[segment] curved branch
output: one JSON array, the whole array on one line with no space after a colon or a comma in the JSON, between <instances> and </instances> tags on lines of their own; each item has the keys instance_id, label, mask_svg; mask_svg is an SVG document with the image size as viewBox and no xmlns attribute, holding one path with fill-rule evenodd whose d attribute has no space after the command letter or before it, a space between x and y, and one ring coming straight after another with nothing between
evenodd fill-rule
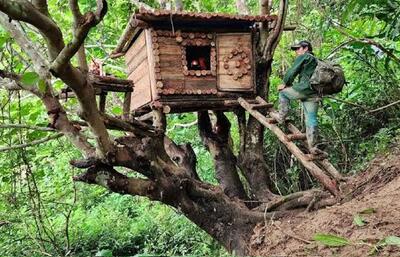
<instances>
[{"instance_id":1,"label":"curved branch","mask_svg":"<svg viewBox=\"0 0 400 257\"><path fill-rule=\"evenodd\" d=\"M118 172L110 166L100 164L90 168L84 173L80 175L73 177L74 181L84 182L90 184L96 184L106 188L111 191L116 193L143 196L145 196L151 199L156 200L160 199L160 194L156 188L155 183L150 180L133 178L130 178Z\"/></svg>"},{"instance_id":2,"label":"curved branch","mask_svg":"<svg viewBox=\"0 0 400 257\"><path fill-rule=\"evenodd\" d=\"M61 73L66 66L70 60L77 52L80 48L87 36L91 28L97 25L102 20L105 15L107 11L107 2L104 0L97 0L97 9L95 13L91 12L86 13L80 18L79 25L75 28L73 40L66 46L62 50L52 64L50 70L55 76L59 76L57 74Z\"/></svg>"},{"instance_id":3,"label":"curved branch","mask_svg":"<svg viewBox=\"0 0 400 257\"><path fill-rule=\"evenodd\" d=\"M18 149L29 147L44 143L61 137L64 135L61 133L57 133L57 134L46 137L42 139L33 141L28 143L6 147L0 147L0 152L8 151Z\"/></svg>"},{"instance_id":4,"label":"curved branch","mask_svg":"<svg viewBox=\"0 0 400 257\"><path fill-rule=\"evenodd\" d=\"M0 127L0 129L26 129L40 131L52 132L56 131L55 129L47 127L41 127L32 125L22 124L1 124Z\"/></svg>"},{"instance_id":5,"label":"curved branch","mask_svg":"<svg viewBox=\"0 0 400 257\"><path fill-rule=\"evenodd\" d=\"M284 25L286 18L288 6L288 0L281 0L280 3L279 10L278 19L274 28L271 34L268 36L267 41L264 47L263 48L263 57L267 62L272 60L273 56L273 54L281 36L284 28Z\"/></svg>"},{"instance_id":6,"label":"curved branch","mask_svg":"<svg viewBox=\"0 0 400 257\"><path fill-rule=\"evenodd\" d=\"M43 34L49 49L49 52L52 59L55 59L58 55L60 51L65 47L64 43L62 33L60 29L54 21L50 18L35 8L35 6L29 2L24 0L13 1L5 0L0 0L0 10L8 15L10 19L18 20L26 22L30 24L39 29L42 34Z\"/></svg>"},{"instance_id":7,"label":"curved branch","mask_svg":"<svg viewBox=\"0 0 400 257\"><path fill-rule=\"evenodd\" d=\"M217 120L213 128L207 111L198 112L198 124L200 136L205 146L213 157L216 177L226 195L230 197L236 197L247 200L248 198L239 177L236 166L237 161L235 156L232 151L230 139L230 130L231 124L225 115L221 112L215 112Z\"/></svg>"},{"instance_id":8,"label":"curved branch","mask_svg":"<svg viewBox=\"0 0 400 257\"><path fill-rule=\"evenodd\" d=\"M75 31L77 27L78 29L80 19L82 18L82 14L79 8L78 1L79 0L70 0L69 3L70 8L74 18L74 29ZM87 73L89 70L85 52L85 48L84 44L82 44L78 51L78 63L80 68L83 73Z\"/></svg>"},{"instance_id":9,"label":"curved branch","mask_svg":"<svg viewBox=\"0 0 400 257\"><path fill-rule=\"evenodd\" d=\"M48 16L49 16L47 1L48 0L33 0L32 2L35 7L41 12L45 15Z\"/></svg>"}]
</instances>

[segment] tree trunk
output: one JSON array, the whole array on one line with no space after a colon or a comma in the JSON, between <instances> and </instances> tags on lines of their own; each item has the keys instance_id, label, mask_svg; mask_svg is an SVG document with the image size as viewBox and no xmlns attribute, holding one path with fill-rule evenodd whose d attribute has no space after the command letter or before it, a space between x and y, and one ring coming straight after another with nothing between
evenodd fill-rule
<instances>
[{"instance_id":1,"label":"tree trunk","mask_svg":"<svg viewBox=\"0 0 400 257\"><path fill-rule=\"evenodd\" d=\"M217 120L215 126L212 126L208 112L198 112L198 124L201 138L204 144L211 154L214 160L214 165L217 179L225 194L230 197L237 197L240 199L247 200L248 198L239 177L236 166L236 158L232 151L232 147L230 135L230 122L222 112L216 112Z\"/></svg>"},{"instance_id":2,"label":"tree trunk","mask_svg":"<svg viewBox=\"0 0 400 257\"><path fill-rule=\"evenodd\" d=\"M98 184L115 193L147 196L152 200L157 200L176 208L180 211L188 218L224 246L229 252L233 252L241 256L248 254L248 247L250 236L256 224L263 221L264 218L271 219L273 214L248 210L244 204L238 201L233 200L223 193L220 187L216 187L185 176L180 178L172 176L163 178L156 181L151 181L143 179L131 178L117 172L113 167L102 164L93 165L93 163L85 163L90 166L88 171L74 178L75 181L80 181L91 184ZM273 216L278 217L285 213L276 212ZM76 162L75 166L80 166Z\"/></svg>"},{"instance_id":3,"label":"tree trunk","mask_svg":"<svg viewBox=\"0 0 400 257\"><path fill-rule=\"evenodd\" d=\"M242 133L246 134L240 138L245 141L240 143L242 144L238 159L238 164L247 180L250 186L252 193L252 197L256 199L270 200L274 198L274 195L271 191L273 184L270 178L269 173L270 168L267 165L264 158L265 150L263 146L264 134L264 127L254 117L250 116L245 129ZM256 81L259 95L264 98L266 97L268 78L271 71L271 66L264 63L258 63L256 67Z\"/></svg>"}]
</instances>

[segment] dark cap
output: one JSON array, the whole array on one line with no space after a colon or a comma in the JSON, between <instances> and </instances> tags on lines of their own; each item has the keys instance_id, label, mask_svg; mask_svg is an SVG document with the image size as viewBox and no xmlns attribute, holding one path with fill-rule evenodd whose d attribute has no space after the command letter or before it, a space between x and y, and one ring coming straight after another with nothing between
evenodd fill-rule
<instances>
[{"instance_id":1,"label":"dark cap","mask_svg":"<svg viewBox=\"0 0 400 257\"><path fill-rule=\"evenodd\" d=\"M291 50L296 50L301 47L308 47L308 49L311 53L312 51L312 46L310 42L305 40L303 40L299 42L298 43L291 46Z\"/></svg>"}]
</instances>

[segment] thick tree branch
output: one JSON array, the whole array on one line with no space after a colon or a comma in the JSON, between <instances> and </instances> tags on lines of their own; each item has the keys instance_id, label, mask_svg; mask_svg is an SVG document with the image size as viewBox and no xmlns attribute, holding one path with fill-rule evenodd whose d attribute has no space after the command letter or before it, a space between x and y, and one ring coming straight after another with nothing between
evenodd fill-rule
<instances>
[{"instance_id":1,"label":"thick tree branch","mask_svg":"<svg viewBox=\"0 0 400 257\"><path fill-rule=\"evenodd\" d=\"M17 0L13 1L5 0L0 0L0 10L8 15L10 19L24 21L32 25L40 30L46 40L51 58L54 59L58 56L59 52L64 48L64 43L62 33L60 29L54 21L50 18L41 12L33 6L30 2L23 0Z\"/></svg>"},{"instance_id":2,"label":"thick tree branch","mask_svg":"<svg viewBox=\"0 0 400 257\"><path fill-rule=\"evenodd\" d=\"M48 70L49 65L46 59L40 54L39 47L37 46L30 40L28 38L18 23L13 21L11 23L7 17L8 16L0 12L0 24L9 32L12 37L30 58L34 67L34 69L39 75L43 79L49 79L51 75Z\"/></svg>"},{"instance_id":3,"label":"thick tree branch","mask_svg":"<svg viewBox=\"0 0 400 257\"><path fill-rule=\"evenodd\" d=\"M107 11L107 2L104 0L97 0L97 9L95 13L91 12L86 13L80 18L79 25L75 28L73 40L66 46L62 50L52 64L50 69L53 74L58 77L58 76L66 66L69 62L72 57L74 56L81 46L86 38L91 28L97 25L102 20L105 15Z\"/></svg>"},{"instance_id":4,"label":"thick tree branch","mask_svg":"<svg viewBox=\"0 0 400 257\"><path fill-rule=\"evenodd\" d=\"M79 23L82 18L82 14L79 8L78 1L79 0L70 0L69 3L70 8L74 18L74 31L79 27ZM87 73L89 70L85 52L85 47L84 42L79 49L77 55L78 53L78 63L80 68L83 73Z\"/></svg>"},{"instance_id":5,"label":"thick tree branch","mask_svg":"<svg viewBox=\"0 0 400 257\"><path fill-rule=\"evenodd\" d=\"M93 87L88 81L85 74L70 65L68 57L74 50L70 50L76 47L80 48L80 44L70 45L64 49L64 45L61 32L57 25L49 18L41 13L31 4L25 1L20 0L11 2L5 1L0 1L0 10L7 13L12 18L28 22L40 30L48 44L50 55L53 61L63 49L69 53L60 55L60 59L68 60L66 66L58 75L67 85L73 89L79 101L83 114L96 138L99 148L99 152L104 158L110 152L112 152L112 145L109 139L108 133L97 108ZM103 1L98 0L98 8L96 13L89 13L88 16L92 21L99 22L104 15L106 9L104 5ZM58 103L48 95L49 105L52 101L53 107ZM57 117L64 117L63 112L57 112L62 115L54 115ZM62 109L58 108L53 108L48 111L50 112ZM85 149L88 150L87 143ZM77 138L82 139L81 137L75 137Z\"/></svg>"},{"instance_id":6,"label":"thick tree branch","mask_svg":"<svg viewBox=\"0 0 400 257\"><path fill-rule=\"evenodd\" d=\"M157 130L145 123L138 121L134 120L130 123L106 114L103 114L105 125L109 127L115 127L121 129L121 130L131 132L138 136L144 137L147 136L157 136L161 135L160 131Z\"/></svg>"},{"instance_id":7,"label":"thick tree branch","mask_svg":"<svg viewBox=\"0 0 400 257\"><path fill-rule=\"evenodd\" d=\"M280 3L278 17L276 24L272 32L268 37L266 43L263 48L263 57L267 62L272 60L274 52L281 36L284 28L284 25L286 18L288 6L288 0L281 0Z\"/></svg>"},{"instance_id":8,"label":"thick tree branch","mask_svg":"<svg viewBox=\"0 0 400 257\"><path fill-rule=\"evenodd\" d=\"M217 121L213 128L209 115L206 111L198 112L198 121L199 132L203 142L213 157L214 161L214 165L216 172L216 176L225 194L231 197L237 197L241 199L247 199L247 197L237 171L236 166L236 158L232 151L232 147L230 139L230 122L222 112L216 112Z\"/></svg>"},{"instance_id":9,"label":"thick tree branch","mask_svg":"<svg viewBox=\"0 0 400 257\"><path fill-rule=\"evenodd\" d=\"M32 4L41 12L45 15L48 16L49 16L47 1L48 0L32 0Z\"/></svg>"},{"instance_id":10,"label":"thick tree branch","mask_svg":"<svg viewBox=\"0 0 400 257\"><path fill-rule=\"evenodd\" d=\"M48 64L44 57L40 53L35 46L27 37L20 26L15 22L9 22L5 14L0 13L0 22L4 28L6 28L19 45L30 58L33 64L35 70L46 83L46 88L45 92L40 92L36 86L26 86L21 83L19 83L20 75L3 72L4 76L14 79L16 83L8 84L21 89L26 90L41 98L49 113L50 124L58 130L65 134L78 149L79 149L87 156L92 156L95 152L91 145L87 141L87 140L79 131L79 130L70 123L63 108L56 97L54 97L50 83L50 79L51 75L48 70ZM57 113L53 111L58 110Z\"/></svg>"},{"instance_id":11,"label":"thick tree branch","mask_svg":"<svg viewBox=\"0 0 400 257\"><path fill-rule=\"evenodd\" d=\"M130 178L118 172L110 166L99 164L101 165L95 165L87 170L88 171L73 178L75 182L76 181L84 182L90 184L96 184L102 186L111 191L121 194L127 194L132 195L145 196L151 199L155 200L159 200L160 196L158 191L154 182L144 179Z\"/></svg>"},{"instance_id":12,"label":"thick tree branch","mask_svg":"<svg viewBox=\"0 0 400 257\"><path fill-rule=\"evenodd\" d=\"M193 149L189 143L181 145L178 145L165 135L164 139L164 143L165 149L170 158L179 166L183 168L188 176L195 179L199 180L199 177L196 171L196 164L197 160L196 155Z\"/></svg>"}]
</instances>

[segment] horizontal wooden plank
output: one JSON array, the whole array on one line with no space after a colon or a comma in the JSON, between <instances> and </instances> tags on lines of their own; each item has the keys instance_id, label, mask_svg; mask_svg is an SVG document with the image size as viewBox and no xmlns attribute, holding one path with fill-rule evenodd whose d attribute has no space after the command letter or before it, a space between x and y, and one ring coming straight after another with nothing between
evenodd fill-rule
<instances>
[{"instance_id":1,"label":"horizontal wooden plank","mask_svg":"<svg viewBox=\"0 0 400 257\"><path fill-rule=\"evenodd\" d=\"M217 82L216 79L210 80L205 80L207 79L201 80L196 80L186 79L185 82L185 89L216 89Z\"/></svg>"},{"instance_id":2,"label":"horizontal wooden plank","mask_svg":"<svg viewBox=\"0 0 400 257\"><path fill-rule=\"evenodd\" d=\"M160 53L164 54L177 53L181 53L181 49L182 50L180 45L166 45L160 44L158 49L160 52Z\"/></svg>"},{"instance_id":3,"label":"horizontal wooden plank","mask_svg":"<svg viewBox=\"0 0 400 257\"><path fill-rule=\"evenodd\" d=\"M167 79L163 79L165 80L162 80L164 86L162 87L166 89L172 88L176 88L183 89L184 87L184 81L183 79L177 80Z\"/></svg>"},{"instance_id":4,"label":"horizontal wooden plank","mask_svg":"<svg viewBox=\"0 0 400 257\"><path fill-rule=\"evenodd\" d=\"M162 60L161 62L160 60L160 69L162 69L164 71L169 71L173 70L178 71L182 73L183 72L183 68L182 61L180 60L176 60L166 61Z\"/></svg>"},{"instance_id":5,"label":"horizontal wooden plank","mask_svg":"<svg viewBox=\"0 0 400 257\"><path fill-rule=\"evenodd\" d=\"M145 34L146 33L142 32L141 33L139 36L128 50L125 56L125 58L130 60L131 58L136 56L141 49L145 46L146 41L145 40Z\"/></svg>"},{"instance_id":6,"label":"horizontal wooden plank","mask_svg":"<svg viewBox=\"0 0 400 257\"><path fill-rule=\"evenodd\" d=\"M175 73L163 72L162 70L161 74L161 78L164 80L178 80L182 79L182 80L184 79L184 75L181 73Z\"/></svg>"},{"instance_id":7,"label":"horizontal wooden plank","mask_svg":"<svg viewBox=\"0 0 400 257\"><path fill-rule=\"evenodd\" d=\"M138 55L127 64L127 72L130 73L136 69L140 64L147 61L147 53L145 48L143 48L143 51L139 52Z\"/></svg>"},{"instance_id":8,"label":"horizontal wooden plank","mask_svg":"<svg viewBox=\"0 0 400 257\"><path fill-rule=\"evenodd\" d=\"M179 45L174 37L160 37L159 35L157 42L160 46L180 46L180 43Z\"/></svg>"},{"instance_id":9,"label":"horizontal wooden plank","mask_svg":"<svg viewBox=\"0 0 400 257\"><path fill-rule=\"evenodd\" d=\"M160 65L163 62L180 61L181 63L182 59L182 55L180 54L173 54L169 55L161 54L159 55L160 61Z\"/></svg>"},{"instance_id":10,"label":"horizontal wooden plank","mask_svg":"<svg viewBox=\"0 0 400 257\"><path fill-rule=\"evenodd\" d=\"M236 47L240 44L247 45L251 45L251 35L248 33L244 33L246 34L218 34L217 37L217 43L219 47L225 47L227 46Z\"/></svg>"},{"instance_id":11,"label":"horizontal wooden plank","mask_svg":"<svg viewBox=\"0 0 400 257\"><path fill-rule=\"evenodd\" d=\"M151 94L151 90L150 79L148 75L147 76L143 76L140 80L135 83L135 88L133 94L132 92L131 105L131 110L133 110L144 105L152 101Z\"/></svg>"},{"instance_id":12,"label":"horizontal wooden plank","mask_svg":"<svg viewBox=\"0 0 400 257\"><path fill-rule=\"evenodd\" d=\"M142 62L129 76L132 81L133 81L134 85L144 76L149 76L149 66L146 58L146 61Z\"/></svg>"}]
</instances>

